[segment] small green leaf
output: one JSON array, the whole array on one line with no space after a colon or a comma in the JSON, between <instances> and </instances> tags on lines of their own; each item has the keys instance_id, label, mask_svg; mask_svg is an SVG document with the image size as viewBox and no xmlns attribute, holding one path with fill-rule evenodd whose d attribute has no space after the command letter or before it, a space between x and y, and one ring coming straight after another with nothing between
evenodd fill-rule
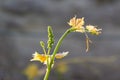
<instances>
[{"instance_id":1,"label":"small green leaf","mask_svg":"<svg viewBox=\"0 0 120 80\"><path fill-rule=\"evenodd\" d=\"M40 44L44 52L44 54L47 54L45 48L45 43L42 41L40 41Z\"/></svg>"},{"instance_id":2,"label":"small green leaf","mask_svg":"<svg viewBox=\"0 0 120 80\"><path fill-rule=\"evenodd\" d=\"M40 41L40 44L42 48L45 47L45 43L42 41Z\"/></svg>"}]
</instances>

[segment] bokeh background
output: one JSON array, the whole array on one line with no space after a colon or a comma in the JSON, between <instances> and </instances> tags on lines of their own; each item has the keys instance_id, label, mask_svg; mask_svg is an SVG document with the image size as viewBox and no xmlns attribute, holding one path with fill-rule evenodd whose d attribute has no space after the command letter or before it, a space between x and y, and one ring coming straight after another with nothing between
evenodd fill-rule
<instances>
[{"instance_id":1,"label":"bokeh background","mask_svg":"<svg viewBox=\"0 0 120 80\"><path fill-rule=\"evenodd\" d=\"M90 50L87 54L85 51L85 37L83 34L77 33L72 33L63 41L62 45L59 50L59 52L67 51L71 52L70 53L67 57L62 60L58 60L58 64L62 62L62 61L67 63L67 65L62 64L63 68L63 73L62 74L53 69L52 73L50 77L51 80L120 80L120 25L120 0L0 0L0 80L27 80L27 78L22 72L27 65L35 62L30 62L31 57L32 59L32 54L36 51L42 53L42 50L39 44L40 39L46 42L47 42L47 27L48 25L52 26L55 35L56 43L59 38L64 32L65 30L69 28L68 24L66 23L75 15L77 15L77 17L85 17L85 24L89 24L96 25L103 29L101 35L99 36L93 36L89 35L89 36L93 42L90 46ZM43 67L41 63L35 63L37 64L41 67ZM40 77L42 79L44 74ZM68 68L67 70L66 72L66 68Z\"/></svg>"}]
</instances>

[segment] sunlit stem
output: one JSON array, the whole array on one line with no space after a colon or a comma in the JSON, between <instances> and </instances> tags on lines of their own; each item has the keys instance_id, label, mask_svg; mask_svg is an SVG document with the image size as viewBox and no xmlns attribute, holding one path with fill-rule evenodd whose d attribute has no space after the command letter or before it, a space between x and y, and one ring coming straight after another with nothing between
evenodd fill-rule
<instances>
[{"instance_id":1,"label":"sunlit stem","mask_svg":"<svg viewBox=\"0 0 120 80\"><path fill-rule=\"evenodd\" d=\"M50 65L52 65L53 61L58 50L64 38L71 32L72 32L72 31L71 27L70 29L66 30L66 32L62 35L57 44L54 50L52 55L53 55L51 60Z\"/></svg>"},{"instance_id":2,"label":"sunlit stem","mask_svg":"<svg viewBox=\"0 0 120 80\"><path fill-rule=\"evenodd\" d=\"M43 48L43 52L44 50L45 56L47 54L44 46Z\"/></svg>"},{"instance_id":3,"label":"sunlit stem","mask_svg":"<svg viewBox=\"0 0 120 80\"><path fill-rule=\"evenodd\" d=\"M67 30L66 31L63 35L62 35L57 44L53 52L51 60L49 66L48 65L46 73L44 79L44 80L48 80L49 75L51 70L52 65L55 58L55 56L63 40L69 33L73 31L73 29L71 28Z\"/></svg>"},{"instance_id":4,"label":"sunlit stem","mask_svg":"<svg viewBox=\"0 0 120 80\"><path fill-rule=\"evenodd\" d=\"M47 68L49 66L50 62L48 59L50 58L47 58ZM47 52L47 56L48 55L50 54L51 48L49 48ZM48 57L49 57L50 56L48 56Z\"/></svg>"},{"instance_id":5,"label":"sunlit stem","mask_svg":"<svg viewBox=\"0 0 120 80\"><path fill-rule=\"evenodd\" d=\"M51 48L49 48L47 52L47 55L49 55L51 50Z\"/></svg>"}]
</instances>

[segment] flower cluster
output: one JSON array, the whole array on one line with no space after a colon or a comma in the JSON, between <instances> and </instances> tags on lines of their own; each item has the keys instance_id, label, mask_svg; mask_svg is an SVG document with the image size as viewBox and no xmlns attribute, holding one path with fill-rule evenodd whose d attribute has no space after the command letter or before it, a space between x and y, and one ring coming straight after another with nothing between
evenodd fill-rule
<instances>
[{"instance_id":1,"label":"flower cluster","mask_svg":"<svg viewBox=\"0 0 120 80\"><path fill-rule=\"evenodd\" d=\"M87 34L87 33L91 33L93 35L99 35L100 34L102 29L97 29L97 27L92 25L88 25L84 26L85 22L84 23L84 18L76 18L76 16L71 19L70 20L68 23L71 27L71 28L74 32L78 32L85 33L86 39L86 53L89 49L89 43L93 42L89 39L89 38Z\"/></svg>"},{"instance_id":2,"label":"flower cluster","mask_svg":"<svg viewBox=\"0 0 120 80\"><path fill-rule=\"evenodd\" d=\"M70 20L68 23L73 29L75 29L76 32L80 32L83 33L88 32L95 35L99 35L100 34L102 29L97 29L96 26L90 25L86 25L86 27L84 27L84 22L85 24L84 19L85 18L76 18L76 16L71 19Z\"/></svg>"}]
</instances>

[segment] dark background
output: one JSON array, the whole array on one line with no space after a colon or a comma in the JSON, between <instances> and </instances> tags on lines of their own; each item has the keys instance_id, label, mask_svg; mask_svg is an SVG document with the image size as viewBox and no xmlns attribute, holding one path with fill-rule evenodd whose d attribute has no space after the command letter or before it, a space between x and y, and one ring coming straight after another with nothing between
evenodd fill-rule
<instances>
[{"instance_id":1,"label":"dark background","mask_svg":"<svg viewBox=\"0 0 120 80\"><path fill-rule=\"evenodd\" d=\"M69 28L68 24L66 23L75 15L77 15L77 17L85 17L85 24L90 24L99 26L99 28L102 28L102 34L98 36L89 36L93 42L90 46L90 50L87 54L85 51L85 38L83 34L77 33L72 33L64 40L62 45L59 50L59 52L65 51L69 51L70 53L64 60L70 59L71 60L77 57L79 59L77 63L73 63L75 62L69 64L70 70L66 73L64 75L65 79L76 80L120 80L120 56L119 58L120 52L120 0L0 0L0 80L27 80L26 77L20 72L30 63L32 62L28 61L32 58L32 54L36 51L38 51L42 53L39 43L40 40L47 42L47 27L48 25L52 26L55 35L56 43L59 38L65 30ZM52 80L58 80L56 76L54 74L50 76Z\"/></svg>"}]
</instances>

